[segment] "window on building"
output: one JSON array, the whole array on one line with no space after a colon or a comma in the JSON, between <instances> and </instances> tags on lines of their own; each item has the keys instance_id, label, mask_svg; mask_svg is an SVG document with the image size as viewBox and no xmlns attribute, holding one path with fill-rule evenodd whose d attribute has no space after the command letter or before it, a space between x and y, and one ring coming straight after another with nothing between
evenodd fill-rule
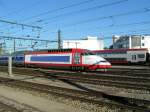
<instances>
[{"instance_id":1,"label":"window on building","mask_svg":"<svg viewBox=\"0 0 150 112\"><path fill-rule=\"evenodd\" d=\"M144 42L143 44L142 42L142 46L145 46Z\"/></svg>"},{"instance_id":2,"label":"window on building","mask_svg":"<svg viewBox=\"0 0 150 112\"><path fill-rule=\"evenodd\" d=\"M142 37L142 40L144 40L144 37Z\"/></svg>"}]
</instances>

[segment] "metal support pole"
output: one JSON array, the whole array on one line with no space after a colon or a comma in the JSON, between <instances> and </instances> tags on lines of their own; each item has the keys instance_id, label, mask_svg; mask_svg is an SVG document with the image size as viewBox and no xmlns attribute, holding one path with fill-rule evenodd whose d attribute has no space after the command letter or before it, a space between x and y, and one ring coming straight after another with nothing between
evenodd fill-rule
<instances>
[{"instance_id":1,"label":"metal support pole","mask_svg":"<svg viewBox=\"0 0 150 112\"><path fill-rule=\"evenodd\" d=\"M129 36L129 49L133 48L132 47L132 38L133 37Z\"/></svg>"},{"instance_id":2,"label":"metal support pole","mask_svg":"<svg viewBox=\"0 0 150 112\"><path fill-rule=\"evenodd\" d=\"M11 52L8 58L8 75L11 77L13 77L12 70L12 59Z\"/></svg>"},{"instance_id":3,"label":"metal support pole","mask_svg":"<svg viewBox=\"0 0 150 112\"><path fill-rule=\"evenodd\" d=\"M58 49L61 49L61 32L62 31L58 30Z\"/></svg>"},{"instance_id":4,"label":"metal support pole","mask_svg":"<svg viewBox=\"0 0 150 112\"><path fill-rule=\"evenodd\" d=\"M16 42L14 38L14 53L16 50Z\"/></svg>"}]
</instances>

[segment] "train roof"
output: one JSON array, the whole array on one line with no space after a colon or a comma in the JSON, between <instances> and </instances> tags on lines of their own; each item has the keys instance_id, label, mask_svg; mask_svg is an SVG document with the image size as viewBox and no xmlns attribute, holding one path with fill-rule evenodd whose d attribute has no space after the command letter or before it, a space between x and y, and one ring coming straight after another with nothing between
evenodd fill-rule
<instances>
[{"instance_id":1,"label":"train roof","mask_svg":"<svg viewBox=\"0 0 150 112\"><path fill-rule=\"evenodd\" d=\"M140 48L138 49L113 49L101 50L94 50L94 52L121 52L134 51L140 51L145 50L150 51L146 48Z\"/></svg>"},{"instance_id":2,"label":"train roof","mask_svg":"<svg viewBox=\"0 0 150 112\"><path fill-rule=\"evenodd\" d=\"M37 49L39 50L35 50L31 52L60 52L58 51L63 52L69 52L73 50L71 49Z\"/></svg>"},{"instance_id":3,"label":"train roof","mask_svg":"<svg viewBox=\"0 0 150 112\"><path fill-rule=\"evenodd\" d=\"M26 52L24 53L28 54L32 53L30 54L35 53L43 53L56 52L73 52L78 51L79 52L90 51L86 49L74 48L70 48L68 49L43 49L37 50Z\"/></svg>"},{"instance_id":4,"label":"train roof","mask_svg":"<svg viewBox=\"0 0 150 112\"><path fill-rule=\"evenodd\" d=\"M29 51L15 51L17 52L13 52L12 55L19 54L24 54L26 52L31 52Z\"/></svg>"}]
</instances>

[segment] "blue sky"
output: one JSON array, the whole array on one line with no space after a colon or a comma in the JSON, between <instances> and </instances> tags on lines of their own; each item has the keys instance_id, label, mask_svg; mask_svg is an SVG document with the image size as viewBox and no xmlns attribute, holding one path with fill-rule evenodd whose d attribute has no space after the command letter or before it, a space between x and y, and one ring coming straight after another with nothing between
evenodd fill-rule
<instances>
[{"instance_id":1,"label":"blue sky","mask_svg":"<svg viewBox=\"0 0 150 112\"><path fill-rule=\"evenodd\" d=\"M0 19L8 20L26 24L41 26L42 27L40 39L52 40L56 40L57 35L57 31L59 28L62 32L63 39L80 39L88 35L93 36L97 36L103 38L106 46L110 46L112 42L111 38L113 35L132 34L149 34L150 30L150 0L0 0ZM12 25L0 22L0 35L19 36L19 37L29 35L35 39L39 32L35 29L30 28L26 28L22 29L20 26Z\"/></svg>"}]
</instances>

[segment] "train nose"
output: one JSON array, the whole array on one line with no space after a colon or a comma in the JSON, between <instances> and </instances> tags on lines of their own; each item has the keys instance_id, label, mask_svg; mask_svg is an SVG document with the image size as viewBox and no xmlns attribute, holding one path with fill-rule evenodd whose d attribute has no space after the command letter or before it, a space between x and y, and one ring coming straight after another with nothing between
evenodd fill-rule
<instances>
[{"instance_id":1,"label":"train nose","mask_svg":"<svg viewBox=\"0 0 150 112\"><path fill-rule=\"evenodd\" d=\"M112 63L108 62L106 64L111 66L111 64Z\"/></svg>"},{"instance_id":2,"label":"train nose","mask_svg":"<svg viewBox=\"0 0 150 112\"><path fill-rule=\"evenodd\" d=\"M106 61L105 62L101 62L98 64L104 67L102 68L111 68L111 63L110 63Z\"/></svg>"},{"instance_id":3,"label":"train nose","mask_svg":"<svg viewBox=\"0 0 150 112\"><path fill-rule=\"evenodd\" d=\"M111 66L112 68L111 63L107 62L106 65L107 68L111 68Z\"/></svg>"}]
</instances>

